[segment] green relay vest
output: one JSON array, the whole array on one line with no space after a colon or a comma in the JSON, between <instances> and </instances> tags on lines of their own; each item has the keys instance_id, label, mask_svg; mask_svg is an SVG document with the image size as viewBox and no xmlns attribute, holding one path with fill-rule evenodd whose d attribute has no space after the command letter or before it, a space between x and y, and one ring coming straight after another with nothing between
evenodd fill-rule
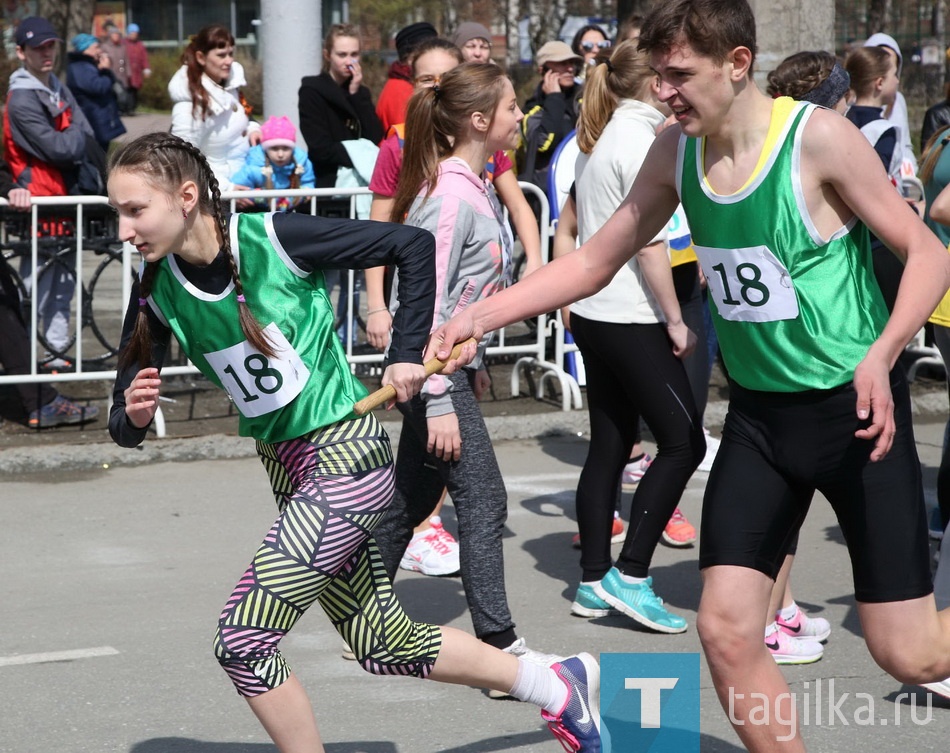
<instances>
[{"instance_id":1,"label":"green relay vest","mask_svg":"<svg viewBox=\"0 0 950 753\"><path fill-rule=\"evenodd\" d=\"M310 274L296 266L279 243L273 228L273 214L232 215L230 223L231 249L237 263L248 306L278 351L275 358L267 358L249 344L241 329L233 282L219 294L207 294L188 282L171 254L158 263L149 300L156 313L169 326L190 360L209 380L226 390L240 413L239 434L269 443L295 438L354 415L353 404L367 394L367 390L351 373L342 345L335 332L333 308L321 273Z\"/></svg>"},{"instance_id":2,"label":"green relay vest","mask_svg":"<svg viewBox=\"0 0 950 753\"><path fill-rule=\"evenodd\" d=\"M729 375L740 385L751 390L786 392L833 388L851 381L855 368L883 329L888 314L873 273L868 230L856 217L827 239L821 238L808 213L801 184L800 166L802 133L814 106L799 103L792 110L765 163L753 180L734 195L716 196L705 181L701 139L680 137L676 172L680 196L689 224L696 253L708 282L714 324Z\"/></svg>"}]
</instances>

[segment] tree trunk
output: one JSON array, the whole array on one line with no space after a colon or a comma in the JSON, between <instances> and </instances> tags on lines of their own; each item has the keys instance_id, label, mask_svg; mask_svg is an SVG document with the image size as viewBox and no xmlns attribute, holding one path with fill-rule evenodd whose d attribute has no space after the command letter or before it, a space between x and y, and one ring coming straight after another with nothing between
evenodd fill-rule
<instances>
[{"instance_id":1,"label":"tree trunk","mask_svg":"<svg viewBox=\"0 0 950 753\"><path fill-rule=\"evenodd\" d=\"M870 0L868 4L867 27L867 37L875 33L887 31L890 19L891 13L892 0Z\"/></svg>"},{"instance_id":2,"label":"tree trunk","mask_svg":"<svg viewBox=\"0 0 950 753\"><path fill-rule=\"evenodd\" d=\"M39 0L38 5L37 15L46 19L51 23L65 43L68 50L69 42L77 33L91 33L92 29L95 6L95 0ZM65 67L65 53L57 60L57 75L61 74Z\"/></svg>"}]
</instances>

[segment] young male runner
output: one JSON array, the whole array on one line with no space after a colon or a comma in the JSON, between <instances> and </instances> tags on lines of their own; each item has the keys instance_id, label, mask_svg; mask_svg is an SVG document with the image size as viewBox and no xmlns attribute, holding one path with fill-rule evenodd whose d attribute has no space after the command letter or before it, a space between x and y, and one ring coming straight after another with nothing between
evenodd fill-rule
<instances>
[{"instance_id":1,"label":"young male runner","mask_svg":"<svg viewBox=\"0 0 950 753\"><path fill-rule=\"evenodd\" d=\"M906 683L930 683L935 692L950 693L950 610L938 613L933 600L921 479L912 428L908 390L896 359L950 286L950 255L892 188L879 159L860 132L836 113L764 95L751 78L755 49L755 20L745 0L673 0L659 5L643 24L640 41L659 77L660 99L669 104L681 126L660 134L626 200L603 228L578 250L551 263L511 289L472 306L434 333L429 349L444 358L453 344L594 293L663 226L681 199L710 288L719 343L733 382L721 447L708 482L704 504L700 559L704 584L697 623L720 702L733 698L735 730L750 751L802 751L805 747L793 727L776 720L790 719L787 684L762 641L772 581L817 489L831 501L848 545L862 627L871 655L882 668ZM906 264L896 303L889 320L871 269L868 228ZM772 698L771 725L748 724L754 692ZM671 342L682 345L688 333L684 323L666 322Z\"/></svg>"}]
</instances>

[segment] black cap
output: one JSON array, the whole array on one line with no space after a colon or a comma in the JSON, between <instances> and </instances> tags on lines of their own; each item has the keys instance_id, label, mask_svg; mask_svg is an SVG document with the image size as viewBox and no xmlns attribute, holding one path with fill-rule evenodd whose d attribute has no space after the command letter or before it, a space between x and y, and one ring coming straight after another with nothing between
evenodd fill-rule
<instances>
[{"instance_id":1,"label":"black cap","mask_svg":"<svg viewBox=\"0 0 950 753\"><path fill-rule=\"evenodd\" d=\"M29 17L22 20L16 28L15 37L17 46L22 47L28 46L34 48L42 45L50 41L62 41L51 23L42 17Z\"/></svg>"},{"instance_id":2,"label":"black cap","mask_svg":"<svg viewBox=\"0 0 950 753\"><path fill-rule=\"evenodd\" d=\"M395 38L396 49L400 59L405 59L415 46L427 39L437 37L438 33L434 26L430 23L426 22L418 22L409 25L400 30L397 34Z\"/></svg>"}]
</instances>

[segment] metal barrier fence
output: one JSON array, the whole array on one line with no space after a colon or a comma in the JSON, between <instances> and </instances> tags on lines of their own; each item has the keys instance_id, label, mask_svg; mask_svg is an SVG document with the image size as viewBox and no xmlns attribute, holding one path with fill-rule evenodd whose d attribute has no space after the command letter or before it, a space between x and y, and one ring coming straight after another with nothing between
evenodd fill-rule
<instances>
[{"instance_id":1,"label":"metal barrier fence","mask_svg":"<svg viewBox=\"0 0 950 753\"><path fill-rule=\"evenodd\" d=\"M16 272L19 261L21 293L34 293L47 273L72 278L75 290L69 303L69 337L74 339L68 347L69 369L48 373L39 367L49 354L41 352L40 337L30 337L31 373L23 375L0 375L0 384L114 380L116 376L114 352L118 347L124 315L131 292L132 273L139 263L134 247L117 240L117 220L105 197L34 197L30 211L22 214L5 208L8 202L0 200L0 249ZM520 394L522 375L538 371L536 397L542 397L548 384L554 381L560 391L563 411L582 407L579 384L560 367L565 349L563 331L557 316L540 315L533 328L524 323L499 330L486 355L516 357L511 374L511 394ZM222 200L229 201L233 212L239 199L267 200L273 209L279 198L299 198L309 203L312 215L324 210L330 199L346 216L355 217L358 197L370 194L366 188L330 188L316 189L234 191L222 193ZM356 352L353 334L359 322L359 309L354 304L358 277L350 270L346 280L347 303L343 329L347 359L354 371L361 365L382 366L382 353ZM541 247L545 263L549 252L551 232L550 215L546 194L533 184L521 182L522 191L535 196L541 207ZM39 333L39 295L29 294L29 331ZM166 376L200 374L192 364L165 365L161 372ZM166 433L160 409L154 424L159 437ZM549 352L555 354L553 362L546 357Z\"/></svg>"}]
</instances>

